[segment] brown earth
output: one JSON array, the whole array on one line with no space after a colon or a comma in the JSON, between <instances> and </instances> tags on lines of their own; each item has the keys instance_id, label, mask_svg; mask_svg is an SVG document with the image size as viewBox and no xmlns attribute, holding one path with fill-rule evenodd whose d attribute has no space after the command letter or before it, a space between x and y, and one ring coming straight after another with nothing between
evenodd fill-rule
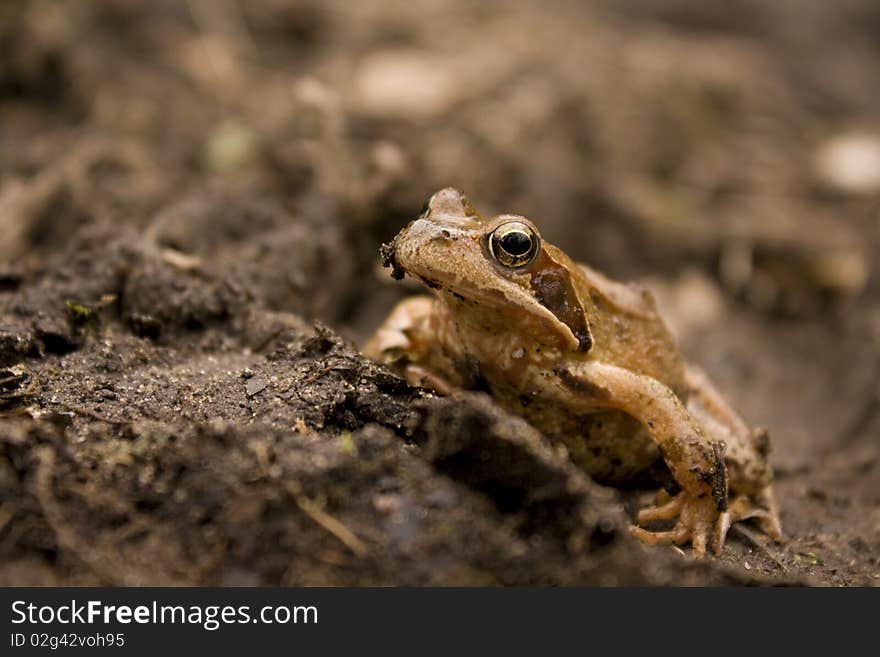
<instances>
[{"instance_id":1,"label":"brown earth","mask_svg":"<svg viewBox=\"0 0 880 657\"><path fill-rule=\"evenodd\" d=\"M880 10L872 0L709 3L647 0L583 3L210 2L6 1L0 7L0 584L76 584L762 584L877 585L880 581L880 283L878 272ZM644 548L625 533L633 509L651 493L598 487L537 432L478 394L448 400L411 387L361 356L356 348L407 289L379 269L377 248L417 212L427 194L448 184L462 187L484 212L516 211L534 218L551 241L616 278L646 280L655 289L686 354L707 369L749 420L770 428L786 542L773 545L751 526L734 529L724 555L697 562L671 548Z\"/></svg>"}]
</instances>

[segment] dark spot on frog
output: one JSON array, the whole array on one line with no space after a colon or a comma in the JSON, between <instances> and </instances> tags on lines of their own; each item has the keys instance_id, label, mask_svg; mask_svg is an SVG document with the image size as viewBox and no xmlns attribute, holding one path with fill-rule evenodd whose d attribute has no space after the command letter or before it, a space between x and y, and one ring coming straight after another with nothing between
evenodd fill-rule
<instances>
[{"instance_id":1,"label":"dark spot on frog","mask_svg":"<svg viewBox=\"0 0 880 657\"><path fill-rule=\"evenodd\" d=\"M430 289L435 290L440 289L442 286L437 282L432 279L420 276L419 278L424 285Z\"/></svg>"},{"instance_id":2,"label":"dark spot on frog","mask_svg":"<svg viewBox=\"0 0 880 657\"><path fill-rule=\"evenodd\" d=\"M519 400L521 404L524 408L530 406L534 400L538 395L538 391L533 391L519 396Z\"/></svg>"},{"instance_id":3,"label":"dark spot on frog","mask_svg":"<svg viewBox=\"0 0 880 657\"><path fill-rule=\"evenodd\" d=\"M462 381L465 388L484 392L490 392L489 385L483 375L479 361L470 356L455 361L454 366Z\"/></svg>"},{"instance_id":4,"label":"dark spot on frog","mask_svg":"<svg viewBox=\"0 0 880 657\"><path fill-rule=\"evenodd\" d=\"M665 464L661 460L659 465L654 465L654 470L659 473L655 476L657 481L661 483L663 489L671 496L675 496L681 493L681 487L669 471Z\"/></svg>"},{"instance_id":5,"label":"dark spot on frog","mask_svg":"<svg viewBox=\"0 0 880 657\"><path fill-rule=\"evenodd\" d=\"M609 390L586 379L580 378L563 369L558 369L553 371L559 378L563 385L571 390L589 395L593 400L602 401L610 399L611 395Z\"/></svg>"},{"instance_id":6,"label":"dark spot on frog","mask_svg":"<svg viewBox=\"0 0 880 657\"><path fill-rule=\"evenodd\" d=\"M728 507L728 475L724 460L725 445L723 441L711 442L711 454L705 449L703 455L712 465L710 469L705 469L694 466L691 470L695 472L702 481L711 487L712 495L718 511L725 511Z\"/></svg>"}]
</instances>

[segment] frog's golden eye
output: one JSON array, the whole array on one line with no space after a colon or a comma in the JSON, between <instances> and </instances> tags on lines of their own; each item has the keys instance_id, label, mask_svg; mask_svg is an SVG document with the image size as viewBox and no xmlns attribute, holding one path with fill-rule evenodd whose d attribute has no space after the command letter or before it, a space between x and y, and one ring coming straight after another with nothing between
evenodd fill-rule
<instances>
[{"instance_id":1,"label":"frog's golden eye","mask_svg":"<svg viewBox=\"0 0 880 657\"><path fill-rule=\"evenodd\" d=\"M510 221L499 226L492 232L488 240L488 249L493 258L502 265L512 268L521 268L531 264L538 252L540 245L540 239L533 229L523 222L515 221Z\"/></svg>"}]
</instances>

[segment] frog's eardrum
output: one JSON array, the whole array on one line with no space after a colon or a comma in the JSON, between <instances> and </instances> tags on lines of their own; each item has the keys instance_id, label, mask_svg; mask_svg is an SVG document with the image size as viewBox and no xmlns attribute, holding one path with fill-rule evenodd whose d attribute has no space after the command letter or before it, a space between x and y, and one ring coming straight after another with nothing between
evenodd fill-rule
<instances>
[{"instance_id":1,"label":"frog's eardrum","mask_svg":"<svg viewBox=\"0 0 880 657\"><path fill-rule=\"evenodd\" d=\"M543 250L536 264L535 272L531 277L531 288L540 304L552 312L561 322L567 326L578 341L578 351L585 353L592 348L593 340L585 314L576 293L569 274L566 269L552 260Z\"/></svg>"}]
</instances>

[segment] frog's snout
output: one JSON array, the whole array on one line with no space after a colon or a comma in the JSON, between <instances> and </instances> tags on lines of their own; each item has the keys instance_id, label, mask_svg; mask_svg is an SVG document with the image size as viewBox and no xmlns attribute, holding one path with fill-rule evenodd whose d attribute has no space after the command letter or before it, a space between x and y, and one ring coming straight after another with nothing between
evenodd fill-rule
<instances>
[{"instance_id":1,"label":"frog's snout","mask_svg":"<svg viewBox=\"0 0 880 657\"><path fill-rule=\"evenodd\" d=\"M451 221L440 222L421 218L410 222L390 243L383 245L380 251L384 265L392 268L392 277L396 279L404 278L404 274L423 279L448 279L456 277L472 256L472 250L463 238L467 236L460 226Z\"/></svg>"}]
</instances>

